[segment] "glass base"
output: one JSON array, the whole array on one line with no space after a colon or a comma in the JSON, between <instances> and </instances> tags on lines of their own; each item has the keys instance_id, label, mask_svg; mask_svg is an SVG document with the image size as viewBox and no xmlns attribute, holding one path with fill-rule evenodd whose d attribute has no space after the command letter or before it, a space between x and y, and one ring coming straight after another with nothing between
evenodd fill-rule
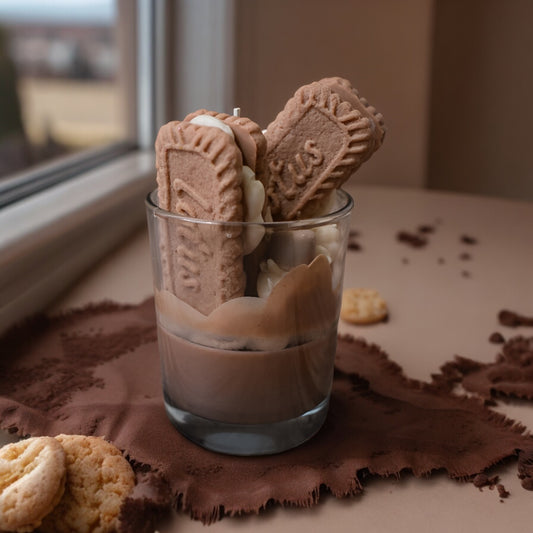
<instances>
[{"instance_id":1,"label":"glass base","mask_svg":"<svg viewBox=\"0 0 533 533\"><path fill-rule=\"evenodd\" d=\"M195 415L174 407L165 400L166 412L174 426L187 438L197 444L207 449L227 454L246 456L275 454L291 449L305 442L318 432L325 420L329 404L328 397L314 408L295 418L278 422L263 424L238 424L219 422Z\"/></svg>"}]
</instances>

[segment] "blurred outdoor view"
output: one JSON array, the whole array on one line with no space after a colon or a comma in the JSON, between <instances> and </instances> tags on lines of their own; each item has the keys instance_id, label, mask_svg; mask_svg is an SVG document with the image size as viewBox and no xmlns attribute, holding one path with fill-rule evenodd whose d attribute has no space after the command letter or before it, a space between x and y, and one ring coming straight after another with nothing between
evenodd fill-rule
<instances>
[{"instance_id":1,"label":"blurred outdoor view","mask_svg":"<svg viewBox=\"0 0 533 533\"><path fill-rule=\"evenodd\" d=\"M0 0L0 179L55 157L71 153L81 149L105 144L122 139L126 136L123 95L118 78L119 53L117 43L116 0Z\"/></svg>"}]
</instances>

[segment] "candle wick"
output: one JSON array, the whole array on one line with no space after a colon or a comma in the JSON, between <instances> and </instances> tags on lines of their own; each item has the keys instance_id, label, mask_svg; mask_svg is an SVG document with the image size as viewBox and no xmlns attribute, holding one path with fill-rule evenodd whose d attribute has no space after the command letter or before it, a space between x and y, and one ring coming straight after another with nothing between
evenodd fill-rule
<instances>
[{"instance_id":1,"label":"candle wick","mask_svg":"<svg viewBox=\"0 0 533 533\"><path fill-rule=\"evenodd\" d=\"M239 107L235 107L233 110L233 116L240 117L241 115L241 108Z\"/></svg>"}]
</instances>

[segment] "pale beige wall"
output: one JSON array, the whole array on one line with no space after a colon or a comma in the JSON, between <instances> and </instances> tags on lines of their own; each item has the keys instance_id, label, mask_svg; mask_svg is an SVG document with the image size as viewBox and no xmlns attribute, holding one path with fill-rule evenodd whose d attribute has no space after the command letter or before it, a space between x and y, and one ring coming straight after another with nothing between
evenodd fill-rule
<instances>
[{"instance_id":1,"label":"pale beige wall","mask_svg":"<svg viewBox=\"0 0 533 533\"><path fill-rule=\"evenodd\" d=\"M432 14L433 0L236 0L236 52L234 69L236 102L244 114L253 118L265 128L299 86L325 76L339 75L350 79L356 88L384 115L388 130L384 145L352 178L364 183L415 186L425 186Z\"/></svg>"},{"instance_id":2,"label":"pale beige wall","mask_svg":"<svg viewBox=\"0 0 533 533\"><path fill-rule=\"evenodd\" d=\"M529 199L533 200L533 151L530 147L530 125L533 121L533 59L533 0L173 0L177 5L175 48L176 100L174 118L180 118L193 108L202 106L229 112L236 105L265 128L299 86L324 76L340 75L346 77L384 114L388 129L384 145L358 172L354 179L363 183L405 186L418 186Z\"/></svg>"},{"instance_id":3,"label":"pale beige wall","mask_svg":"<svg viewBox=\"0 0 533 533\"><path fill-rule=\"evenodd\" d=\"M428 183L430 187L533 200L533 156L531 127L533 120L533 2L529 0L436 0L431 115L431 139L428 154Z\"/></svg>"}]
</instances>

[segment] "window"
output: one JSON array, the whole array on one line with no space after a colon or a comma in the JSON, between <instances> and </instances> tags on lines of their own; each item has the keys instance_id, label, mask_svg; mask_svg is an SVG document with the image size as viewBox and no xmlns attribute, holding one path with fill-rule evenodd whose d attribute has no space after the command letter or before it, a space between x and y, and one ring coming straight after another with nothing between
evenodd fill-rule
<instances>
[{"instance_id":1,"label":"window","mask_svg":"<svg viewBox=\"0 0 533 533\"><path fill-rule=\"evenodd\" d=\"M8 91L10 96L0 97L0 165L6 165L0 171L0 331L31 312L45 308L101 256L111 250L136 228L145 224L143 198L155 185L153 147L157 117L163 121L165 97L165 13L171 2L159 0L4 0L0 3L1 53L0 91Z\"/></svg>"},{"instance_id":2,"label":"window","mask_svg":"<svg viewBox=\"0 0 533 533\"><path fill-rule=\"evenodd\" d=\"M116 4L113 0L78 0L67 2L63 0L50 0L43 2L32 0L4 0L0 5L0 80L4 97L0 99L1 113L3 117L0 135L0 179L53 158L74 153L80 150L113 143L127 138L125 99L123 95L125 85L120 78Z\"/></svg>"}]
</instances>

